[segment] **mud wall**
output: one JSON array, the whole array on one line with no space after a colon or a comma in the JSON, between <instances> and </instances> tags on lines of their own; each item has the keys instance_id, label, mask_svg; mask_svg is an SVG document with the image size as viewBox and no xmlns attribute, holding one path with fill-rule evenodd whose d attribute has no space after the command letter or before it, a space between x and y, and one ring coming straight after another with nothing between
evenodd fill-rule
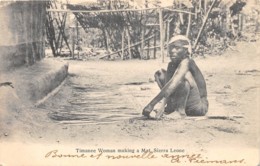
<instances>
[{"instance_id":1,"label":"mud wall","mask_svg":"<svg viewBox=\"0 0 260 166\"><path fill-rule=\"evenodd\" d=\"M19 67L25 65L33 65L36 61L41 60L44 56L45 28L44 28L46 9L46 1L21 1L19 2L0 2L0 70L8 70Z\"/></svg>"}]
</instances>

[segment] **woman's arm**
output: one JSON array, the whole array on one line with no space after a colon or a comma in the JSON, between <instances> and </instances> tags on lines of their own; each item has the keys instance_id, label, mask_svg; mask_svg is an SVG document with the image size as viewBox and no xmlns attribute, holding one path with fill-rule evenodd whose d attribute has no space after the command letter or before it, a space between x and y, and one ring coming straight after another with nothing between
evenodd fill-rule
<instances>
[{"instance_id":1,"label":"woman's arm","mask_svg":"<svg viewBox=\"0 0 260 166\"><path fill-rule=\"evenodd\" d=\"M189 63L190 72L191 72L194 79L198 87L200 94L201 98L203 97L207 97L207 93L206 84L205 80L200 70L194 61L195 60L190 60Z\"/></svg>"},{"instance_id":2,"label":"woman's arm","mask_svg":"<svg viewBox=\"0 0 260 166\"><path fill-rule=\"evenodd\" d=\"M144 109L143 111L143 115L146 115L150 113L153 109L156 104L165 97L167 99L176 89L181 82L185 79L185 75L189 70L189 59L187 58L183 60L182 60L173 76L168 82L161 90L149 103Z\"/></svg>"}]
</instances>

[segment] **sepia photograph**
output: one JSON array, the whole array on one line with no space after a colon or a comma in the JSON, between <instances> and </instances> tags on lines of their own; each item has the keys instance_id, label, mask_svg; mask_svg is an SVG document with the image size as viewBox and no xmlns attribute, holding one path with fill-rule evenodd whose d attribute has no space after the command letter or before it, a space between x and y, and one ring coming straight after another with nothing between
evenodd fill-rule
<instances>
[{"instance_id":1,"label":"sepia photograph","mask_svg":"<svg viewBox=\"0 0 260 166\"><path fill-rule=\"evenodd\" d=\"M242 166L260 166L260 18L260 0L0 0L0 166L49 166L58 165L62 166L111 165L167 166L171 165L182 166L217 166L221 165Z\"/></svg>"}]
</instances>

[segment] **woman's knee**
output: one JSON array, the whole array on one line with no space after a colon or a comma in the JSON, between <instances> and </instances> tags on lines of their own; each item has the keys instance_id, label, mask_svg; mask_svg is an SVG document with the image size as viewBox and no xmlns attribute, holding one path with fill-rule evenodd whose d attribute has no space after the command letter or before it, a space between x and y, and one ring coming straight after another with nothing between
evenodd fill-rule
<instances>
[{"instance_id":1,"label":"woman's knee","mask_svg":"<svg viewBox=\"0 0 260 166\"><path fill-rule=\"evenodd\" d=\"M154 75L154 77L163 78L167 77L166 76L166 72L167 74L166 70L162 69L158 70L157 70Z\"/></svg>"},{"instance_id":2,"label":"woman's knee","mask_svg":"<svg viewBox=\"0 0 260 166\"><path fill-rule=\"evenodd\" d=\"M166 70L162 69L161 69L157 71L156 71L154 75L155 79L155 80L158 84L161 89L166 83Z\"/></svg>"}]
</instances>

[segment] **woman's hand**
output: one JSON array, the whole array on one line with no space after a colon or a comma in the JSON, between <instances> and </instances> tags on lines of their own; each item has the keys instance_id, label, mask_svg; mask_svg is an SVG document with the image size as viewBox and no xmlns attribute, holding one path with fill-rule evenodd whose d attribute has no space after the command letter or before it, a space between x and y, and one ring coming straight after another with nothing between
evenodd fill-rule
<instances>
[{"instance_id":1,"label":"woman's hand","mask_svg":"<svg viewBox=\"0 0 260 166\"><path fill-rule=\"evenodd\" d=\"M142 114L145 116L149 117L150 113L153 111L154 107L148 104L143 110Z\"/></svg>"}]
</instances>

